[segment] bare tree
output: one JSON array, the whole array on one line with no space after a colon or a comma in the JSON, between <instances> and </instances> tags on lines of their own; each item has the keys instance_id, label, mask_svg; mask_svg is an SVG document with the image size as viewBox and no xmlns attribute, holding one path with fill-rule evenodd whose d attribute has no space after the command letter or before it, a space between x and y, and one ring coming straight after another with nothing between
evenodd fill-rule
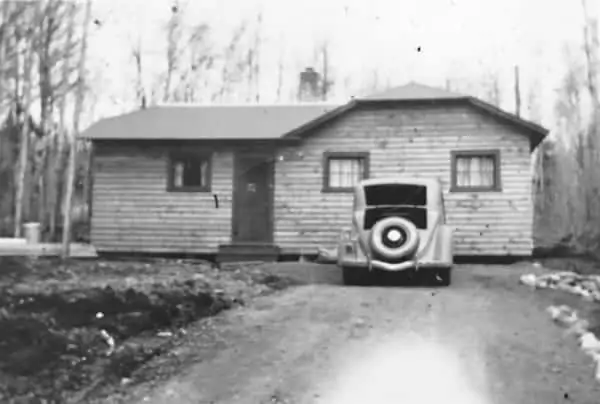
<instances>
[{"instance_id":1,"label":"bare tree","mask_svg":"<svg viewBox=\"0 0 600 404\"><path fill-rule=\"evenodd\" d=\"M262 29L262 19L263 21L262 11L259 11L257 15L256 24L254 28L254 36L252 42L247 51L247 73L248 87L247 102L253 102L251 101L260 102L260 59L262 43L261 31Z\"/></svg>"},{"instance_id":2,"label":"bare tree","mask_svg":"<svg viewBox=\"0 0 600 404\"><path fill-rule=\"evenodd\" d=\"M487 101L494 105L499 107L501 105L502 97L498 75L495 73L493 73L488 76L484 83L485 93L484 97Z\"/></svg>"},{"instance_id":3,"label":"bare tree","mask_svg":"<svg viewBox=\"0 0 600 404\"><path fill-rule=\"evenodd\" d=\"M209 41L210 27L205 23L200 23L193 27L187 40L187 48L189 52L189 58L188 65L182 74L180 80L180 86L182 87L177 89L178 93L183 93L183 97L179 96L177 97L182 98L187 102L195 102L202 97L203 90L206 90L209 85L210 80L209 75L214 65L215 57Z\"/></svg>"},{"instance_id":4,"label":"bare tree","mask_svg":"<svg viewBox=\"0 0 600 404\"><path fill-rule=\"evenodd\" d=\"M143 75L144 74L143 67L143 61L142 40L139 35L136 42L131 50L131 54L135 63L136 79L135 92L136 90L136 100L141 108L146 108L147 104L146 92L144 84Z\"/></svg>"},{"instance_id":5,"label":"bare tree","mask_svg":"<svg viewBox=\"0 0 600 404\"><path fill-rule=\"evenodd\" d=\"M584 26L583 30L584 40L584 49L587 65L587 87L595 107L595 115L599 101L597 90L597 62L598 40L597 20L590 17L586 0L581 0L584 19Z\"/></svg>"},{"instance_id":6,"label":"bare tree","mask_svg":"<svg viewBox=\"0 0 600 404\"><path fill-rule=\"evenodd\" d=\"M54 163L49 177L50 185L48 189L49 193L49 228L51 240L56 237L57 219L59 215L60 205L59 179L62 177L64 149L64 141L67 135L65 121L67 95L67 91L64 91L60 98L58 107L59 119L58 129L56 132L56 140L54 156ZM66 39L64 43L61 75L63 83L68 83L72 70L71 61L72 63L71 51L73 48L76 7L71 5L68 10L68 18Z\"/></svg>"},{"instance_id":7,"label":"bare tree","mask_svg":"<svg viewBox=\"0 0 600 404\"><path fill-rule=\"evenodd\" d=\"M514 81L515 103L515 112L517 116L521 116L521 95L520 80L519 67L515 65L514 72Z\"/></svg>"},{"instance_id":8,"label":"bare tree","mask_svg":"<svg viewBox=\"0 0 600 404\"><path fill-rule=\"evenodd\" d=\"M582 100L581 90L585 85L585 73L582 67L566 53L565 58L569 63L560 86L556 100L554 110L557 121L557 141L545 141L538 152L538 162L539 166L537 176L540 182L537 187L536 204L540 210L537 216L537 226L547 227L539 234L552 234L557 235L559 239L569 235L573 236L576 241L581 242L585 229L585 224L590 216L589 189L586 185L589 181L586 153L586 138L583 133ZM545 218L552 217L551 223Z\"/></svg>"},{"instance_id":9,"label":"bare tree","mask_svg":"<svg viewBox=\"0 0 600 404\"><path fill-rule=\"evenodd\" d=\"M77 140L76 138L79 134L79 122L83 106L85 75L85 66L87 47L87 39L91 16L91 12L92 0L87 0L83 25L83 32L81 48L81 52L78 65L78 75L79 81L76 95L73 125L73 135L71 140L70 149L68 171L66 185L66 194L64 200L63 237L62 242L62 254L63 258L67 258L70 253L71 229L71 212L76 166Z\"/></svg>"},{"instance_id":10,"label":"bare tree","mask_svg":"<svg viewBox=\"0 0 600 404\"><path fill-rule=\"evenodd\" d=\"M528 87L526 95L526 103L527 115L528 119L537 122L541 122L542 118L541 114L540 97L540 82L535 78L532 83Z\"/></svg>"},{"instance_id":11,"label":"bare tree","mask_svg":"<svg viewBox=\"0 0 600 404\"><path fill-rule=\"evenodd\" d=\"M68 38L71 29L63 23L69 20L69 14L73 14L74 7L72 3L61 0L46 0L41 16L39 27L39 42L36 52L38 63L38 90L40 112L38 130L39 135L36 144L34 164L35 172L33 186L37 188L36 196L37 208L37 220L46 228L49 213L48 208L52 209L53 203L50 195L57 189L53 173L53 167L48 167L49 163L61 160L54 155L56 137L53 122L56 102L60 93L70 92L70 71L60 73L61 61L68 62L73 49L70 40L64 41L65 34ZM69 65L65 62L64 67Z\"/></svg>"},{"instance_id":12,"label":"bare tree","mask_svg":"<svg viewBox=\"0 0 600 404\"><path fill-rule=\"evenodd\" d=\"M10 28L6 22L7 22L9 15L9 2L5 1L0 10L0 61L6 60L6 43L8 36L7 30ZM4 90L5 74L4 69L0 67L0 119L4 119L3 107L4 101ZM3 139L0 137L0 176L3 174L4 166L2 157L3 153ZM4 122L0 122L0 129L2 129Z\"/></svg>"},{"instance_id":13,"label":"bare tree","mask_svg":"<svg viewBox=\"0 0 600 404\"><path fill-rule=\"evenodd\" d=\"M7 43L9 36L9 32L11 28L10 23L10 13L9 2L5 1L2 5L0 12L0 60L2 61L6 60L7 50ZM3 116L2 112L4 111L4 99L5 73L5 69L3 65L0 69L0 116Z\"/></svg>"},{"instance_id":14,"label":"bare tree","mask_svg":"<svg viewBox=\"0 0 600 404\"><path fill-rule=\"evenodd\" d=\"M283 56L281 53L280 55L277 68L277 81L276 98L277 102L281 102L282 98L283 80L284 71Z\"/></svg>"},{"instance_id":15,"label":"bare tree","mask_svg":"<svg viewBox=\"0 0 600 404\"><path fill-rule=\"evenodd\" d=\"M24 81L24 89L22 109L22 114L23 120L21 132L21 139L19 163L16 182L17 188L15 214L15 229L14 233L16 238L21 237L21 231L24 202L24 194L26 186L26 182L29 158L30 116L33 89L32 82L32 74L35 67L34 60L34 52L36 44L36 36L33 26L29 26L25 33L26 37L22 40L21 45L26 47L27 51L25 57L24 70L25 74ZM41 3L36 1L33 12L33 24L37 24L40 14Z\"/></svg>"},{"instance_id":16,"label":"bare tree","mask_svg":"<svg viewBox=\"0 0 600 404\"><path fill-rule=\"evenodd\" d=\"M322 70L321 95L323 101L326 101L329 95L330 89L333 84L333 80L331 78L331 74L329 60L330 48L328 42L324 42L321 47L320 52L321 52Z\"/></svg>"},{"instance_id":17,"label":"bare tree","mask_svg":"<svg viewBox=\"0 0 600 404\"><path fill-rule=\"evenodd\" d=\"M176 0L171 7L171 15L167 24L166 30L167 36L167 54L166 52L167 66L163 94L163 101L165 102L170 100L171 96L171 88L173 77L179 65L179 56L181 52L180 45L181 37L182 39L181 14L180 5L178 0Z\"/></svg>"},{"instance_id":18,"label":"bare tree","mask_svg":"<svg viewBox=\"0 0 600 404\"><path fill-rule=\"evenodd\" d=\"M222 84L220 88L213 96L213 100L218 99L222 101L229 95L235 84L239 83L242 78L242 76L247 67L247 62L246 58L240 55L240 51L242 40L248 28L248 21L242 21L236 29L228 45L223 53L221 75Z\"/></svg>"}]
</instances>

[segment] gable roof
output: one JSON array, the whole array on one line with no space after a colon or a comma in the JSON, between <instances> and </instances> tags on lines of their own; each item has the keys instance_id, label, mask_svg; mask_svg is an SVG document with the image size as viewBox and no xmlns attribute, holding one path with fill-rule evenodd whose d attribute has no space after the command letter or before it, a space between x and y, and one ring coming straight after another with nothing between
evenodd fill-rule
<instances>
[{"instance_id":1,"label":"gable roof","mask_svg":"<svg viewBox=\"0 0 600 404\"><path fill-rule=\"evenodd\" d=\"M427 103L433 104L448 103L467 103L478 110L519 128L530 138L531 150L535 149L550 131L542 126L501 109L476 97L451 92L441 89L411 82L406 85L390 89L381 93L354 99L348 103L323 115L295 130L284 135L284 137L298 137L319 126L344 114L361 105L392 104L404 103L408 104Z\"/></svg>"},{"instance_id":2,"label":"gable roof","mask_svg":"<svg viewBox=\"0 0 600 404\"><path fill-rule=\"evenodd\" d=\"M543 127L474 97L416 83L412 81L406 85L398 87L376 94L354 99L344 105L318 104L217 106L180 105L156 106L122 115L101 120L89 127L80 137L91 139L187 140L263 140L296 139L300 138L312 130L348 112L361 105L392 104L445 103L465 103L502 121L520 128L523 133L529 137L532 151L544 139L549 131Z\"/></svg>"},{"instance_id":3,"label":"gable roof","mask_svg":"<svg viewBox=\"0 0 600 404\"><path fill-rule=\"evenodd\" d=\"M178 140L189 139L216 139L239 140L277 139L322 115L334 109L338 105L318 104L301 104L297 105L280 105L268 106L260 105L224 106L175 105L163 106L155 106L118 116L103 119L93 124L82 133L81 137L91 139L138 139L155 140L174 139Z\"/></svg>"},{"instance_id":4,"label":"gable roof","mask_svg":"<svg viewBox=\"0 0 600 404\"><path fill-rule=\"evenodd\" d=\"M415 82L410 82L403 86L392 88L381 93L378 93L361 98L364 100L380 101L387 100L428 100L451 99L464 98L464 95L448 91L438 88L426 86Z\"/></svg>"}]
</instances>

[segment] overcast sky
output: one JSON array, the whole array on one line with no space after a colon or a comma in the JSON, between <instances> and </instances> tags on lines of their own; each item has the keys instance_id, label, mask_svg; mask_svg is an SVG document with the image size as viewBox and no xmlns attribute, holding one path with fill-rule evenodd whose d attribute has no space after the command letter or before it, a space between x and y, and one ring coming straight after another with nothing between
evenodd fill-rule
<instances>
[{"instance_id":1,"label":"overcast sky","mask_svg":"<svg viewBox=\"0 0 600 404\"><path fill-rule=\"evenodd\" d=\"M537 89L542 100L543 123L550 125L554 93L565 67L563 52L564 44L580 45L582 40L582 10L580 0L223 0L188 0L185 17L188 21L207 22L212 28L214 41L224 43L231 37L233 28L245 17L251 17L263 9L263 32L261 91L263 102L274 101L277 78L277 63L282 54L285 60L288 90L295 86L298 71L310 63L315 43L327 39L331 44L331 63L339 83L348 82L338 92L339 100L349 97L343 90L372 80L373 71L377 70L381 80L397 86L415 80L425 84L443 86L448 77L476 78L485 73L496 73L500 76L505 94L504 108L513 108L511 89L514 64L520 65L523 87ZM163 68L165 39L163 27L170 14L171 0L94 0L93 15L104 23L92 32L90 44L90 66L98 99L95 116L100 117L132 109L134 67L131 57L131 45L138 32L142 35L145 53L157 71ZM594 13L598 15L597 0L588 0Z\"/></svg>"}]
</instances>

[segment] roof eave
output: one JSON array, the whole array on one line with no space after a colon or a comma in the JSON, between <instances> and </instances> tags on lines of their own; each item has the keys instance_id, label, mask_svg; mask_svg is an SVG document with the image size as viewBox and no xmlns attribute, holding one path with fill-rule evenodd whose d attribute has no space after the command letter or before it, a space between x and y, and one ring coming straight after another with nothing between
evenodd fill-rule
<instances>
[{"instance_id":1,"label":"roof eave","mask_svg":"<svg viewBox=\"0 0 600 404\"><path fill-rule=\"evenodd\" d=\"M292 144L300 140L296 138L230 138L225 139L211 138L213 139L205 138L150 138L128 137L89 137L82 140L88 140L94 142L114 142L141 143L156 142L160 143L165 142L178 142L212 144L228 144L233 143L237 144L252 143L286 144Z\"/></svg>"}]
</instances>

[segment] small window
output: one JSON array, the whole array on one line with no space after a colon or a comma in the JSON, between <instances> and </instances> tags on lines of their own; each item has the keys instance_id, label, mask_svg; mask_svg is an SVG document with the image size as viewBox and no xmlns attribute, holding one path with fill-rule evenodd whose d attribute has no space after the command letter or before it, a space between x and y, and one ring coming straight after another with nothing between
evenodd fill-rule
<instances>
[{"instance_id":1,"label":"small window","mask_svg":"<svg viewBox=\"0 0 600 404\"><path fill-rule=\"evenodd\" d=\"M168 190L172 192L180 191L185 192L210 192L211 162L210 155L203 153L179 152L170 154L169 163Z\"/></svg>"},{"instance_id":2,"label":"small window","mask_svg":"<svg viewBox=\"0 0 600 404\"><path fill-rule=\"evenodd\" d=\"M500 153L496 150L484 150L482 151L460 151L452 152L452 185L451 190L456 192L465 191L500 191Z\"/></svg>"},{"instance_id":3,"label":"small window","mask_svg":"<svg viewBox=\"0 0 600 404\"><path fill-rule=\"evenodd\" d=\"M324 153L324 181L323 192L351 192L356 184L363 179L368 178L369 168L369 162L368 153Z\"/></svg>"}]
</instances>

